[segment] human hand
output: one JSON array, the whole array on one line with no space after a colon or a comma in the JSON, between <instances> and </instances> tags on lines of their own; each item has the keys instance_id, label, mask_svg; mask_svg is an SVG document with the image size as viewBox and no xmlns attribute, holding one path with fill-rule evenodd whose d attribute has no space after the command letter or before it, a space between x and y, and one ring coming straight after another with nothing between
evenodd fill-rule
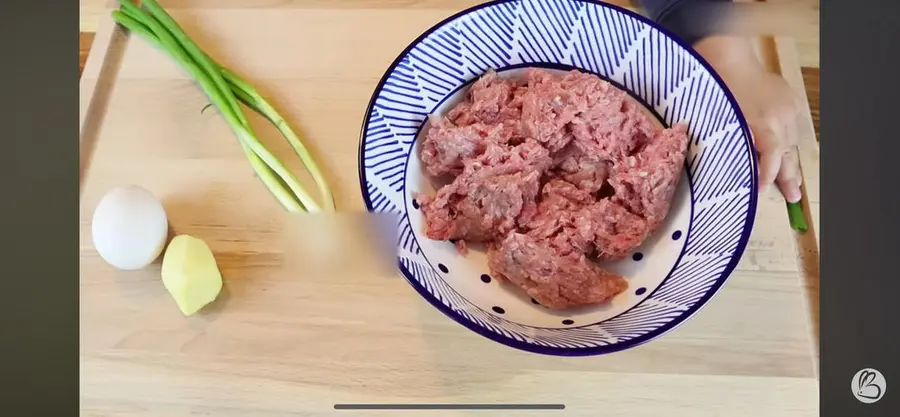
<instances>
[{"instance_id":1,"label":"human hand","mask_svg":"<svg viewBox=\"0 0 900 417\"><path fill-rule=\"evenodd\" d=\"M774 183L787 201L792 203L800 200L802 179L796 145L797 128L802 107L800 99L782 77L768 71L758 60L749 39L723 36L712 36L696 43L695 48L715 69L734 95L748 123L759 157L759 178L761 191Z\"/></svg>"}]
</instances>

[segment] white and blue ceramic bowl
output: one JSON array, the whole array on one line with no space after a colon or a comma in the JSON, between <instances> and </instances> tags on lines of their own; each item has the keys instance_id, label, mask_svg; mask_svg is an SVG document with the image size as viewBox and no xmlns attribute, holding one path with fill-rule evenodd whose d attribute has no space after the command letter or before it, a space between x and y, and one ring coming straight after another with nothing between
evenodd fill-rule
<instances>
[{"instance_id":1,"label":"white and blue ceramic bowl","mask_svg":"<svg viewBox=\"0 0 900 417\"><path fill-rule=\"evenodd\" d=\"M713 70L692 50L663 29L634 12L603 3L581 0L506 0L487 3L456 14L433 27L409 45L391 65L373 93L362 130L359 165L363 196L369 211L399 213L398 266L411 285L437 309L474 332L508 346L536 353L568 356L595 355L627 349L662 335L687 319L709 300L733 271L747 245L755 215L757 199L757 177L755 153L746 123L733 97ZM668 126L683 120L689 125L690 142L685 172L665 225L628 259L604 266L629 278L629 289L606 305L559 312L536 305L521 291L490 277L484 253L473 251L466 257L459 255L451 243L428 240L423 234L423 218L413 197L416 192L434 192L430 181L421 169L416 143L429 114L443 112L458 101L471 82L491 67L503 76L515 76L516 71L529 65L561 70L575 68L594 73L631 93Z\"/></svg>"}]
</instances>

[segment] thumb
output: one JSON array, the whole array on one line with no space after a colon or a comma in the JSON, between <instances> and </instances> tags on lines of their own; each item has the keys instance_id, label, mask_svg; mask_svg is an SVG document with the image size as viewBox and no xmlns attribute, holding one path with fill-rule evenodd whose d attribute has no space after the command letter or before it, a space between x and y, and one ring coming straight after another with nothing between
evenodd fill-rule
<instances>
[{"instance_id":1,"label":"thumb","mask_svg":"<svg viewBox=\"0 0 900 417\"><path fill-rule=\"evenodd\" d=\"M792 147L782 156L780 167L775 181L779 189L787 202L792 203L798 202L802 197L801 189L802 179L799 163L799 158L796 147Z\"/></svg>"},{"instance_id":2,"label":"thumb","mask_svg":"<svg viewBox=\"0 0 900 417\"><path fill-rule=\"evenodd\" d=\"M775 182L782 163L784 153L773 134L769 129L757 129L752 132L754 141L759 154L759 180L760 190L764 190Z\"/></svg>"}]
</instances>

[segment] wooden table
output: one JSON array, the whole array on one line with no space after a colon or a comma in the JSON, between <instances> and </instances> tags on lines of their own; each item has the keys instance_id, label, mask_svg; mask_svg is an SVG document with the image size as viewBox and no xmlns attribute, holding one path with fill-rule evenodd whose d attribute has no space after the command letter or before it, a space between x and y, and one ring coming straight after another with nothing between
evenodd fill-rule
<instances>
[{"instance_id":1,"label":"wooden table","mask_svg":"<svg viewBox=\"0 0 900 417\"><path fill-rule=\"evenodd\" d=\"M329 275L311 273L285 255L292 221L254 176L230 130L215 113L199 113L206 103L201 93L172 61L140 40L115 36L111 20L103 19L81 81L82 159L87 168L81 187L81 413L90 416L321 416L342 414L331 409L335 403L565 403L566 411L521 412L514 415L808 417L818 415L815 319L814 311L815 285L807 283L783 203L774 192L761 198L753 237L735 274L706 307L676 330L648 344L616 354L587 358L546 357L512 350L482 338L451 321L422 300L397 273L348 267ZM278 104L321 154L343 210L363 210L356 172L359 126L368 98L382 72L412 38L458 9L438 0L413 9L381 7L374 0L358 7L303 7L303 3L268 2L258 7L228 7L233 2L195 1L197 7L169 8L189 33L218 60L248 77ZM159 280L159 266L128 273L112 270L97 255L90 241L90 216L101 195L113 185L138 183L162 197L175 232L203 237L214 251L226 282L226 292L203 316L182 317ZM439 415L508 415L503 412L443 412ZM346 416L395 415L390 412L345 411ZM284 161L292 160L287 146L274 146ZM268 141L278 138L271 130L259 129ZM407 412L402 415L431 416L435 411ZM783 70L800 74L795 55L792 67Z\"/></svg>"},{"instance_id":2,"label":"wooden table","mask_svg":"<svg viewBox=\"0 0 900 417\"><path fill-rule=\"evenodd\" d=\"M795 43L806 94L818 140L819 134L819 0L758 0L760 8L773 7L786 4L794 6L789 13L784 10L777 9L764 11L769 15L781 17L778 21L786 24L772 24L766 27L769 32L759 32L774 35L792 37ZM391 6L402 7L409 5L451 10L465 7L481 0L399 0L342 0L338 3L332 2L325 6L327 0L293 0L292 5L312 7L334 7L339 3L343 8L366 7L382 8ZM83 69L92 44L99 22L107 17L110 0L80 0L80 68ZM610 2L629 7L634 8L635 0L611 0ZM235 0L233 4L252 3ZM164 6L171 3L164 1ZM777 20L761 18L761 20ZM748 2L754 0L742 0Z\"/></svg>"}]
</instances>

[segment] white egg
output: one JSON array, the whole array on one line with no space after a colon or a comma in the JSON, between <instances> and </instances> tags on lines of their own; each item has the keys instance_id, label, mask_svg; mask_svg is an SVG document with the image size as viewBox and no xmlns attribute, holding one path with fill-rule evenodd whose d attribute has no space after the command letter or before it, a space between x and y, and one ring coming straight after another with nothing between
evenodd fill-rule
<instances>
[{"instance_id":1,"label":"white egg","mask_svg":"<svg viewBox=\"0 0 900 417\"><path fill-rule=\"evenodd\" d=\"M158 258L165 246L168 235L168 222L166 213L162 204L150 191L138 186L130 185L113 188L100 200L94 212L92 222L92 238L94 246L102 258L111 265L121 270L132 270L144 268Z\"/></svg>"}]
</instances>

